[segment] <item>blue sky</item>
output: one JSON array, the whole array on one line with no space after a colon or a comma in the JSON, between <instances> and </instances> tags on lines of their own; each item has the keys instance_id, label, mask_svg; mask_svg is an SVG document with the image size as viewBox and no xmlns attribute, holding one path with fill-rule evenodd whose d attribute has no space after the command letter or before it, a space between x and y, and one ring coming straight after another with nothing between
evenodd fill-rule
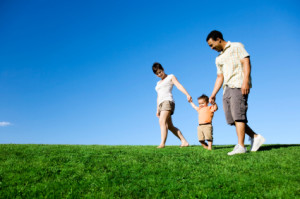
<instances>
[{"instance_id":1,"label":"blue sky","mask_svg":"<svg viewBox=\"0 0 300 199\"><path fill-rule=\"evenodd\" d=\"M0 6L0 143L67 144L136 145L158 145L160 141L160 131L156 115L156 93L154 88L158 79L152 72L151 67L156 60L163 65L167 74L174 74L194 99L204 93L210 96L216 77L215 57L219 54L209 48L205 40L208 33L215 29L222 32L225 40L243 43L251 57L253 86L249 98L249 109L248 114L249 124L257 133L261 133L266 139L266 144L284 144L299 143L300 139L299 115L300 111L299 99L300 95L298 78L300 71L299 59L300 55L300 5L299 1L213 1L137 1L57 1L53 0L31 1L15 1L1 0ZM197 144L197 114L186 101L186 97L174 87L174 95L176 106L173 122L182 132L190 144ZM214 130L214 144L235 144L237 140L235 129L227 125L222 107L222 89L217 96L217 102L220 108L215 114L213 122ZM179 141L170 132L166 145L180 145Z\"/></svg>"}]
</instances>

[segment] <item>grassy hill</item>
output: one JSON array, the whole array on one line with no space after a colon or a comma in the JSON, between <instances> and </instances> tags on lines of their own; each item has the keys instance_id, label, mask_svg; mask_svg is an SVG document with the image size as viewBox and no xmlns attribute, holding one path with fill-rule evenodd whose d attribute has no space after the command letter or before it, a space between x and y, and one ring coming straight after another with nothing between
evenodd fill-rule
<instances>
[{"instance_id":1,"label":"grassy hill","mask_svg":"<svg viewBox=\"0 0 300 199\"><path fill-rule=\"evenodd\" d=\"M214 146L214 151L208 151L199 146L193 146L186 148L180 148L176 146L168 146L163 149L157 149L153 146L125 146L77 145L25 145L3 144L0 147L0 198L128 198L300 198L300 145L265 145L257 152L231 156L227 156L227 152L231 151L234 146Z\"/></svg>"}]
</instances>

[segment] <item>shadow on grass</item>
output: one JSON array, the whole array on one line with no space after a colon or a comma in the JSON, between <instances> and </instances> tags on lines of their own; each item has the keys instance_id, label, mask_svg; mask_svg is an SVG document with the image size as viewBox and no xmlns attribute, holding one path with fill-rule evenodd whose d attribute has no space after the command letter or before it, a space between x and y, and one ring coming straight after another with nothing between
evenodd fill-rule
<instances>
[{"instance_id":1,"label":"shadow on grass","mask_svg":"<svg viewBox=\"0 0 300 199\"><path fill-rule=\"evenodd\" d=\"M213 150L216 150L230 148L232 148L236 145L225 145L227 146L219 145L213 145ZM192 147L197 147L204 148L200 145L190 145L189 148Z\"/></svg>"},{"instance_id":2,"label":"shadow on grass","mask_svg":"<svg viewBox=\"0 0 300 199\"><path fill-rule=\"evenodd\" d=\"M233 145L229 145L225 146L219 145L215 145L214 148L214 150L224 149L228 148L232 148L235 146Z\"/></svg>"},{"instance_id":3,"label":"shadow on grass","mask_svg":"<svg viewBox=\"0 0 300 199\"><path fill-rule=\"evenodd\" d=\"M272 144L268 145L264 145L259 148L259 151L266 151L274 149L284 148L293 147L300 147L300 144ZM213 150L229 149L233 149L235 145L213 145ZM187 148L199 147L202 148L202 146L200 145L191 145ZM245 148L246 146L249 150L250 145L247 145L246 143Z\"/></svg>"},{"instance_id":4,"label":"shadow on grass","mask_svg":"<svg viewBox=\"0 0 300 199\"><path fill-rule=\"evenodd\" d=\"M274 149L284 148L293 147L300 147L300 144L274 144L270 145L264 145L259 148L259 151L266 151ZM214 150L225 149L229 148L233 148L235 146L233 145L228 145L224 146L220 145L215 145L214 148ZM250 147L250 145L245 145L246 147Z\"/></svg>"},{"instance_id":5,"label":"shadow on grass","mask_svg":"<svg viewBox=\"0 0 300 199\"><path fill-rule=\"evenodd\" d=\"M259 150L260 151L266 151L274 149L284 148L293 147L300 147L300 144L277 144L275 145L265 145L260 147Z\"/></svg>"}]
</instances>

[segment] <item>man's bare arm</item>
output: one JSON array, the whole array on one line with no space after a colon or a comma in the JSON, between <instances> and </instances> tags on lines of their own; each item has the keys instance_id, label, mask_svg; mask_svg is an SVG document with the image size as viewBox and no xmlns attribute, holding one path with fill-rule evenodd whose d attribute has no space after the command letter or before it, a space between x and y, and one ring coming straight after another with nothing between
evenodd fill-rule
<instances>
[{"instance_id":1,"label":"man's bare arm","mask_svg":"<svg viewBox=\"0 0 300 199\"><path fill-rule=\"evenodd\" d=\"M209 101L211 104L215 104L216 96L222 86L224 79L224 78L223 74L218 74L217 77L213 91L209 99Z\"/></svg>"},{"instance_id":2,"label":"man's bare arm","mask_svg":"<svg viewBox=\"0 0 300 199\"><path fill-rule=\"evenodd\" d=\"M244 79L242 85L241 90L243 95L245 95L249 94L250 90L250 79L251 67L250 58L248 57L241 59L241 62L243 66Z\"/></svg>"}]
</instances>

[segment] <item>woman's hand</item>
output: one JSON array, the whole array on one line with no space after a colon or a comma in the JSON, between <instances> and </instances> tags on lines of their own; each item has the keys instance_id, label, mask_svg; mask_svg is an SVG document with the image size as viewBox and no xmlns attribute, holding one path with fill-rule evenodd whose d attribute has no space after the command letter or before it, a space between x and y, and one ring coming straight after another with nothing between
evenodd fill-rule
<instances>
[{"instance_id":1,"label":"woman's hand","mask_svg":"<svg viewBox=\"0 0 300 199\"><path fill-rule=\"evenodd\" d=\"M156 115L159 119L160 115L160 112L158 111L156 113Z\"/></svg>"}]
</instances>

